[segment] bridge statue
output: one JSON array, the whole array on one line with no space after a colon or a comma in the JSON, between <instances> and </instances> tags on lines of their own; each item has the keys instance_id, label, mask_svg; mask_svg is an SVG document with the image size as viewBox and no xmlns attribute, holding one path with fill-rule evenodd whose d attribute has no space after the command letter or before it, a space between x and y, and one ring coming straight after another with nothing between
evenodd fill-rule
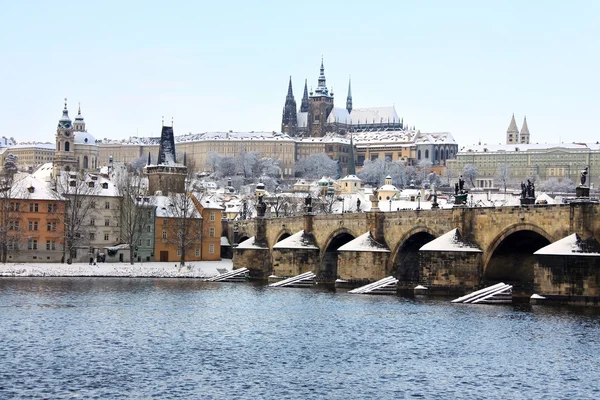
<instances>
[{"instance_id":1,"label":"bridge statue","mask_svg":"<svg viewBox=\"0 0 600 400\"><path fill-rule=\"evenodd\" d=\"M526 198L527 193L527 189L525 184L522 180L521 185L521 198L524 199Z\"/></svg>"},{"instance_id":2,"label":"bridge statue","mask_svg":"<svg viewBox=\"0 0 600 400\"><path fill-rule=\"evenodd\" d=\"M266 210L267 206L265 202L264 201L263 196L262 194L258 196L257 215L257 217L264 217L265 215Z\"/></svg>"},{"instance_id":3,"label":"bridge statue","mask_svg":"<svg viewBox=\"0 0 600 400\"><path fill-rule=\"evenodd\" d=\"M308 214L312 213L312 198L310 194L310 192L305 199L305 205L306 211Z\"/></svg>"},{"instance_id":4,"label":"bridge statue","mask_svg":"<svg viewBox=\"0 0 600 400\"><path fill-rule=\"evenodd\" d=\"M590 168L586 166L581 172L580 180L581 184L581 186L583 186L585 185L588 173L588 168Z\"/></svg>"},{"instance_id":5,"label":"bridge statue","mask_svg":"<svg viewBox=\"0 0 600 400\"><path fill-rule=\"evenodd\" d=\"M361 201L359 197L356 202L357 212L360 212Z\"/></svg>"}]
</instances>

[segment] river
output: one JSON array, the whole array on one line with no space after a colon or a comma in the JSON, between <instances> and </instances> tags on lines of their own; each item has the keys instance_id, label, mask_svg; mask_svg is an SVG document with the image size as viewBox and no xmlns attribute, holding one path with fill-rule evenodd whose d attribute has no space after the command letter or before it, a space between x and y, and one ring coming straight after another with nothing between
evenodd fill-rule
<instances>
[{"instance_id":1,"label":"river","mask_svg":"<svg viewBox=\"0 0 600 400\"><path fill-rule=\"evenodd\" d=\"M249 284L206 283L188 279L58 278L0 278L0 399L46 398L285 399L455 399L528 399L537 398L600 399L600 316L596 310L523 305L513 306L466 305L449 304L449 299L406 298L391 296L360 296L315 289L278 289Z\"/></svg>"}]
</instances>

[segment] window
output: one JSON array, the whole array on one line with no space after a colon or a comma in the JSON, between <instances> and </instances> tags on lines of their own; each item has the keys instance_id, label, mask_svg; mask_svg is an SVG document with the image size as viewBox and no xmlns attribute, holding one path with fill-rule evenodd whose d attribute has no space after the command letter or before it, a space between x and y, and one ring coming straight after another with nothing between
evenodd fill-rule
<instances>
[{"instance_id":1,"label":"window","mask_svg":"<svg viewBox=\"0 0 600 400\"><path fill-rule=\"evenodd\" d=\"M9 230L19 230L19 221L10 221L9 224Z\"/></svg>"},{"instance_id":2,"label":"window","mask_svg":"<svg viewBox=\"0 0 600 400\"><path fill-rule=\"evenodd\" d=\"M58 211L57 210L57 205L52 203L48 203L47 205L48 211L49 213L54 212Z\"/></svg>"},{"instance_id":3,"label":"window","mask_svg":"<svg viewBox=\"0 0 600 400\"><path fill-rule=\"evenodd\" d=\"M56 241L53 240L51 243L51 250L56 250Z\"/></svg>"},{"instance_id":4,"label":"window","mask_svg":"<svg viewBox=\"0 0 600 400\"><path fill-rule=\"evenodd\" d=\"M151 241L152 240L148 239L146 241L146 246L149 247L151 246Z\"/></svg>"},{"instance_id":5,"label":"window","mask_svg":"<svg viewBox=\"0 0 600 400\"><path fill-rule=\"evenodd\" d=\"M95 233L90 233L89 235L89 239L90 241L94 241L95 239Z\"/></svg>"},{"instance_id":6,"label":"window","mask_svg":"<svg viewBox=\"0 0 600 400\"><path fill-rule=\"evenodd\" d=\"M51 242L52 241L48 240L46 242L46 250L50 250L51 246Z\"/></svg>"},{"instance_id":7,"label":"window","mask_svg":"<svg viewBox=\"0 0 600 400\"><path fill-rule=\"evenodd\" d=\"M425 150L425 159L429 159L429 150Z\"/></svg>"},{"instance_id":8,"label":"window","mask_svg":"<svg viewBox=\"0 0 600 400\"><path fill-rule=\"evenodd\" d=\"M107 241L109 240L109 235L110 234L106 233L104 235L104 240Z\"/></svg>"},{"instance_id":9,"label":"window","mask_svg":"<svg viewBox=\"0 0 600 400\"><path fill-rule=\"evenodd\" d=\"M110 226L110 218L105 218L105 226Z\"/></svg>"},{"instance_id":10,"label":"window","mask_svg":"<svg viewBox=\"0 0 600 400\"><path fill-rule=\"evenodd\" d=\"M181 248L178 248L177 252L177 256L181 256Z\"/></svg>"},{"instance_id":11,"label":"window","mask_svg":"<svg viewBox=\"0 0 600 400\"><path fill-rule=\"evenodd\" d=\"M90 224L91 226L95 226L95 219L91 218L93 219L90 219Z\"/></svg>"},{"instance_id":12,"label":"window","mask_svg":"<svg viewBox=\"0 0 600 400\"><path fill-rule=\"evenodd\" d=\"M212 211L210 213L210 219L211 221L215 221L215 213L216 212Z\"/></svg>"},{"instance_id":13,"label":"window","mask_svg":"<svg viewBox=\"0 0 600 400\"><path fill-rule=\"evenodd\" d=\"M47 231L56 231L56 222L47 222Z\"/></svg>"},{"instance_id":14,"label":"window","mask_svg":"<svg viewBox=\"0 0 600 400\"><path fill-rule=\"evenodd\" d=\"M195 256L198 257L200 256L200 250L201 249L197 248L195 250Z\"/></svg>"},{"instance_id":15,"label":"window","mask_svg":"<svg viewBox=\"0 0 600 400\"><path fill-rule=\"evenodd\" d=\"M105 202L105 209L110 209L110 202Z\"/></svg>"},{"instance_id":16,"label":"window","mask_svg":"<svg viewBox=\"0 0 600 400\"><path fill-rule=\"evenodd\" d=\"M151 232L151 227L152 226L148 225L146 227L146 232Z\"/></svg>"},{"instance_id":17,"label":"window","mask_svg":"<svg viewBox=\"0 0 600 400\"><path fill-rule=\"evenodd\" d=\"M210 254L214 254L214 244L210 244L209 247L209 252Z\"/></svg>"},{"instance_id":18,"label":"window","mask_svg":"<svg viewBox=\"0 0 600 400\"><path fill-rule=\"evenodd\" d=\"M418 150L417 155L418 160L422 159L421 158L421 150Z\"/></svg>"},{"instance_id":19,"label":"window","mask_svg":"<svg viewBox=\"0 0 600 400\"><path fill-rule=\"evenodd\" d=\"M38 222L36 221L29 221L29 230L32 231L37 231L38 229Z\"/></svg>"},{"instance_id":20,"label":"window","mask_svg":"<svg viewBox=\"0 0 600 400\"><path fill-rule=\"evenodd\" d=\"M70 144L67 140L65 143L65 146L64 147L66 152L69 152L70 150Z\"/></svg>"},{"instance_id":21,"label":"window","mask_svg":"<svg viewBox=\"0 0 600 400\"><path fill-rule=\"evenodd\" d=\"M10 241L7 243L8 249L9 250L18 250L18 242L16 241Z\"/></svg>"},{"instance_id":22,"label":"window","mask_svg":"<svg viewBox=\"0 0 600 400\"><path fill-rule=\"evenodd\" d=\"M166 231L162 231L162 238L165 239L167 238L167 233Z\"/></svg>"},{"instance_id":23,"label":"window","mask_svg":"<svg viewBox=\"0 0 600 400\"><path fill-rule=\"evenodd\" d=\"M37 203L30 203L29 206L30 212L38 212L38 208L39 204Z\"/></svg>"},{"instance_id":24,"label":"window","mask_svg":"<svg viewBox=\"0 0 600 400\"><path fill-rule=\"evenodd\" d=\"M91 201L90 206L91 209L95 209L96 207L96 203L95 201Z\"/></svg>"},{"instance_id":25,"label":"window","mask_svg":"<svg viewBox=\"0 0 600 400\"><path fill-rule=\"evenodd\" d=\"M163 220L163 225L168 225L168 220L166 219Z\"/></svg>"},{"instance_id":26,"label":"window","mask_svg":"<svg viewBox=\"0 0 600 400\"><path fill-rule=\"evenodd\" d=\"M215 228L213 227L211 227L209 231L209 237L215 237Z\"/></svg>"},{"instance_id":27,"label":"window","mask_svg":"<svg viewBox=\"0 0 600 400\"><path fill-rule=\"evenodd\" d=\"M30 239L29 241L28 239L28 250L36 250L39 248L37 247L38 241L34 239Z\"/></svg>"},{"instance_id":28,"label":"window","mask_svg":"<svg viewBox=\"0 0 600 400\"><path fill-rule=\"evenodd\" d=\"M10 203L9 204L9 211L15 211L19 212L20 204L21 203L12 202Z\"/></svg>"}]
</instances>

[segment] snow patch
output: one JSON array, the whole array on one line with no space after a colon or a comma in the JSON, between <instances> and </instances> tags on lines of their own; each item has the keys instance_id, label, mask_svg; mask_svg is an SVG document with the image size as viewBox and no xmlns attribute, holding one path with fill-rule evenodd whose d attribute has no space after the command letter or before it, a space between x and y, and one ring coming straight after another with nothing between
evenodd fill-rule
<instances>
[{"instance_id":1,"label":"snow patch","mask_svg":"<svg viewBox=\"0 0 600 400\"><path fill-rule=\"evenodd\" d=\"M552 255L575 256L591 256L600 257L600 245L596 239L592 237L586 240L582 240L578 234L575 233L540 249L533 254L538 255Z\"/></svg>"},{"instance_id":2,"label":"snow patch","mask_svg":"<svg viewBox=\"0 0 600 400\"><path fill-rule=\"evenodd\" d=\"M284 239L277 243L272 247L275 249L314 249L318 250L318 247L314 245L310 237L304 234L304 230L300 230L300 231Z\"/></svg>"},{"instance_id":3,"label":"snow patch","mask_svg":"<svg viewBox=\"0 0 600 400\"><path fill-rule=\"evenodd\" d=\"M443 235L438 238L431 241L420 248L420 251L439 251L462 252L483 252L473 245L463 241L457 228L456 228Z\"/></svg>"},{"instance_id":4,"label":"snow patch","mask_svg":"<svg viewBox=\"0 0 600 400\"><path fill-rule=\"evenodd\" d=\"M362 251L367 252L390 252L390 250L384 245L374 240L370 232L367 232L353 240L338 248L338 251L343 251L358 252Z\"/></svg>"}]
</instances>

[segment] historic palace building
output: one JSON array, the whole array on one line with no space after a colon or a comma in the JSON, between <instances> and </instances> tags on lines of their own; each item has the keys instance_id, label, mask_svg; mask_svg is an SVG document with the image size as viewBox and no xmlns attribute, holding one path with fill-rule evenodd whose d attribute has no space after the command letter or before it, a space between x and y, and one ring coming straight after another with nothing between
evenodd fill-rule
<instances>
[{"instance_id":1,"label":"historic palace building","mask_svg":"<svg viewBox=\"0 0 600 400\"><path fill-rule=\"evenodd\" d=\"M530 135L526 119L520 132L518 131L513 114L507 133L507 144L494 145L490 144L481 144L462 146L455 159L448 161L447 166L453 171L456 176L462 172L465 165L472 164L478 169L478 175L476 185L481 188L490 188L501 185L495 179L499 167L506 164L510 175L509 179L514 185L530 177L535 177L544 180L551 178L555 178L560 181L567 178L578 184L580 173L585 167L589 167L589 181L597 187L600 182L600 143L530 143Z\"/></svg>"}]
</instances>

